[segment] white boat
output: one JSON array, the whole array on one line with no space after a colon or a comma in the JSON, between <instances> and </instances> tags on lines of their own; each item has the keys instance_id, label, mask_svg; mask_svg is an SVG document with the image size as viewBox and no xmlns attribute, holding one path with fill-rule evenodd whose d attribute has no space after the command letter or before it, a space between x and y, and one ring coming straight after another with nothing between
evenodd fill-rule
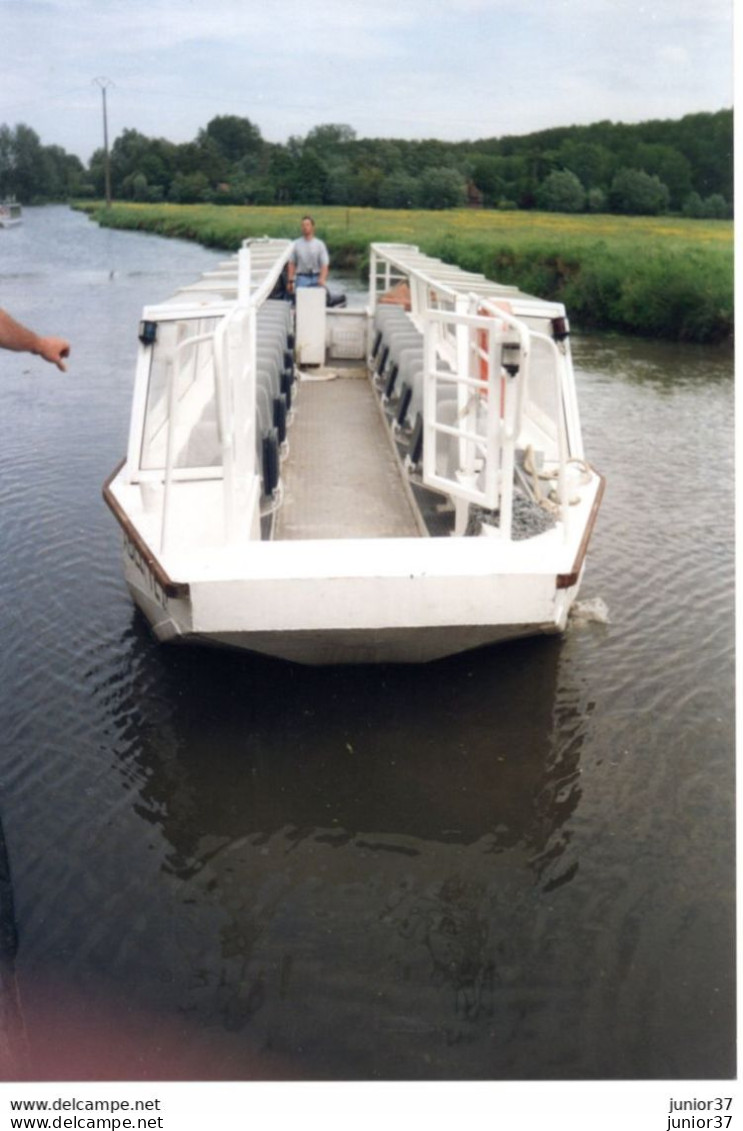
<instances>
[{"instance_id":1,"label":"white boat","mask_svg":"<svg viewBox=\"0 0 743 1131\"><path fill-rule=\"evenodd\" d=\"M4 201L0 203L0 228L8 228L16 226L22 223L22 209L21 205L14 201Z\"/></svg>"},{"instance_id":2,"label":"white boat","mask_svg":"<svg viewBox=\"0 0 743 1131\"><path fill-rule=\"evenodd\" d=\"M231 646L303 663L421 662L521 636L562 631L576 597L604 485L584 457L565 309L426 256L410 245L372 244L368 304L358 309L327 308L323 288L299 288L295 306L275 296L291 251L290 240L247 240L238 254L142 315L127 456L104 486L104 497L123 530L125 580L158 639Z\"/></svg>"}]
</instances>

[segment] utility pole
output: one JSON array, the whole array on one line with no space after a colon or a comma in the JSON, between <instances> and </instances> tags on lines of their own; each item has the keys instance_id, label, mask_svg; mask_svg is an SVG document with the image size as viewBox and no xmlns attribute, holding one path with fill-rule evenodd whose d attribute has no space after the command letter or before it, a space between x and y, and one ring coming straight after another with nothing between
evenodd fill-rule
<instances>
[{"instance_id":1,"label":"utility pole","mask_svg":"<svg viewBox=\"0 0 743 1131\"><path fill-rule=\"evenodd\" d=\"M106 194L106 207L110 208L112 203L111 184L110 161L108 141L107 107L106 94L108 87L114 85L110 80L104 77L97 77L92 81L100 87L102 95L104 144L105 196Z\"/></svg>"}]
</instances>

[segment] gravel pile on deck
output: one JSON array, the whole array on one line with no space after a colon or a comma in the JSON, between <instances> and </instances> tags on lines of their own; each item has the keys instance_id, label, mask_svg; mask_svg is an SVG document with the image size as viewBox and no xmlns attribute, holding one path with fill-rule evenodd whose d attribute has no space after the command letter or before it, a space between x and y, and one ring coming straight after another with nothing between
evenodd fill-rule
<instances>
[{"instance_id":1,"label":"gravel pile on deck","mask_svg":"<svg viewBox=\"0 0 743 1131\"><path fill-rule=\"evenodd\" d=\"M522 494L514 491L512 507L512 539L516 541L533 537L555 526L555 518L550 512ZM475 506L471 506L466 535L479 535L483 524L499 527L500 516L498 511L491 511Z\"/></svg>"}]
</instances>

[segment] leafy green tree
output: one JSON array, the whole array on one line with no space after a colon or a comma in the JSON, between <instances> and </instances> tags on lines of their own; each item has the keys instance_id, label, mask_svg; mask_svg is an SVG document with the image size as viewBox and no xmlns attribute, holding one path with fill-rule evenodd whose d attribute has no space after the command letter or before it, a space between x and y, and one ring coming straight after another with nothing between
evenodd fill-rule
<instances>
[{"instance_id":1,"label":"leafy green tree","mask_svg":"<svg viewBox=\"0 0 743 1131\"><path fill-rule=\"evenodd\" d=\"M404 172L400 171L392 173L383 179L379 186L378 199L380 207L391 209L409 209L415 207L418 197L418 183L415 178Z\"/></svg>"},{"instance_id":2,"label":"leafy green tree","mask_svg":"<svg viewBox=\"0 0 743 1131\"><path fill-rule=\"evenodd\" d=\"M476 158L473 164L472 173L472 180L476 187L483 195L484 203L489 206L494 206L506 190L506 182L503 172L503 158L485 155Z\"/></svg>"},{"instance_id":3,"label":"leafy green tree","mask_svg":"<svg viewBox=\"0 0 743 1131\"><path fill-rule=\"evenodd\" d=\"M271 144L268 148L268 165L267 178L274 187L275 201L280 204L285 204L291 202L292 198L293 170L293 162L285 146Z\"/></svg>"},{"instance_id":4,"label":"leafy green tree","mask_svg":"<svg viewBox=\"0 0 743 1131\"><path fill-rule=\"evenodd\" d=\"M327 167L318 153L310 147L303 147L300 158L293 164L291 183L292 202L307 204L323 203L327 180Z\"/></svg>"},{"instance_id":5,"label":"leafy green tree","mask_svg":"<svg viewBox=\"0 0 743 1131\"><path fill-rule=\"evenodd\" d=\"M656 175L650 175L641 170L623 168L613 178L610 190L609 198L612 211L627 214L657 215L666 212L669 206L669 191Z\"/></svg>"},{"instance_id":6,"label":"leafy green tree","mask_svg":"<svg viewBox=\"0 0 743 1131\"><path fill-rule=\"evenodd\" d=\"M9 127L4 124L0 128L0 198L5 198L11 196L13 192L13 173L15 157L13 135Z\"/></svg>"},{"instance_id":7,"label":"leafy green tree","mask_svg":"<svg viewBox=\"0 0 743 1131\"><path fill-rule=\"evenodd\" d=\"M347 205L352 203L353 189L353 176L350 161L340 158L331 158L328 162L326 167L327 173L325 185L325 202L332 205Z\"/></svg>"},{"instance_id":8,"label":"leafy green tree","mask_svg":"<svg viewBox=\"0 0 743 1131\"><path fill-rule=\"evenodd\" d=\"M198 203L206 201L211 197L212 193L210 181L203 172L198 171L190 174L176 173L171 183L168 194L168 199L174 203Z\"/></svg>"},{"instance_id":9,"label":"leafy green tree","mask_svg":"<svg viewBox=\"0 0 743 1131\"><path fill-rule=\"evenodd\" d=\"M213 142L222 156L230 163L239 162L246 154L257 153L262 149L264 143L259 129L249 119L231 115L221 115L212 119L197 137L198 143Z\"/></svg>"},{"instance_id":10,"label":"leafy green tree","mask_svg":"<svg viewBox=\"0 0 743 1131\"><path fill-rule=\"evenodd\" d=\"M364 164L355 170L352 182L352 198L355 205L363 207L377 207L379 200L379 192L383 179L383 172L378 166Z\"/></svg>"},{"instance_id":11,"label":"leafy green tree","mask_svg":"<svg viewBox=\"0 0 743 1131\"><path fill-rule=\"evenodd\" d=\"M707 197L704 202L704 208L706 217L714 219L724 219L728 218L733 214L729 204L721 194L717 193Z\"/></svg>"},{"instance_id":12,"label":"leafy green tree","mask_svg":"<svg viewBox=\"0 0 743 1131\"><path fill-rule=\"evenodd\" d=\"M606 193L600 188L595 187L588 190L586 194L586 206L588 211L592 213L600 213L606 211L607 203Z\"/></svg>"},{"instance_id":13,"label":"leafy green tree","mask_svg":"<svg viewBox=\"0 0 743 1131\"><path fill-rule=\"evenodd\" d=\"M148 198L148 184L146 176L142 172L138 172L125 179L124 185L128 195L131 195L135 201L146 201Z\"/></svg>"},{"instance_id":14,"label":"leafy green tree","mask_svg":"<svg viewBox=\"0 0 743 1131\"><path fill-rule=\"evenodd\" d=\"M15 129L12 140L13 162L11 184L13 193L23 204L44 197L49 173L49 165L44 161L43 149L38 134L31 128L23 124L18 124Z\"/></svg>"},{"instance_id":15,"label":"leafy green tree","mask_svg":"<svg viewBox=\"0 0 743 1131\"><path fill-rule=\"evenodd\" d=\"M163 139L151 139L132 129L125 129L112 145L110 157L113 194L132 197L135 175L140 174L145 177L148 185L152 189L158 185L163 194L167 194L174 171L175 146Z\"/></svg>"},{"instance_id":16,"label":"leafy green tree","mask_svg":"<svg viewBox=\"0 0 743 1131\"><path fill-rule=\"evenodd\" d=\"M276 200L276 194L275 187L269 179L264 177L261 177L251 180L250 185L249 202L258 206L268 206L274 204Z\"/></svg>"},{"instance_id":17,"label":"leafy green tree","mask_svg":"<svg viewBox=\"0 0 743 1131\"><path fill-rule=\"evenodd\" d=\"M586 201L586 192L577 176L569 170L555 170L548 175L537 190L536 199L538 207L547 211L574 213L580 212L584 209Z\"/></svg>"},{"instance_id":18,"label":"leafy green tree","mask_svg":"<svg viewBox=\"0 0 743 1131\"><path fill-rule=\"evenodd\" d=\"M423 208L435 210L449 209L463 206L466 199L466 184L461 174L452 168L431 167L426 169L420 177L419 186L419 205Z\"/></svg>"},{"instance_id":19,"label":"leafy green tree","mask_svg":"<svg viewBox=\"0 0 743 1131\"><path fill-rule=\"evenodd\" d=\"M318 153L326 156L356 140L356 133L351 126L343 124L326 124L317 126L310 130L305 139L305 144L311 147Z\"/></svg>"},{"instance_id":20,"label":"leafy green tree","mask_svg":"<svg viewBox=\"0 0 743 1131\"><path fill-rule=\"evenodd\" d=\"M49 174L49 182L44 191L44 195L60 199L67 199L81 195L85 181L85 169L77 156L69 154L60 146L47 146L43 148L45 160L48 164Z\"/></svg>"},{"instance_id":21,"label":"leafy green tree","mask_svg":"<svg viewBox=\"0 0 743 1131\"><path fill-rule=\"evenodd\" d=\"M612 176L616 169L616 161L610 150L603 145L581 140L575 137L568 137L562 143L556 153L556 157L561 167L572 171L587 190L592 187L603 188L608 187Z\"/></svg>"},{"instance_id":22,"label":"leafy green tree","mask_svg":"<svg viewBox=\"0 0 743 1131\"><path fill-rule=\"evenodd\" d=\"M692 186L691 166L687 158L678 150L667 144L643 144L637 146L635 158L637 166L650 175L656 175L668 187L670 208L680 208L684 200L691 190Z\"/></svg>"},{"instance_id":23,"label":"leafy green tree","mask_svg":"<svg viewBox=\"0 0 743 1131\"><path fill-rule=\"evenodd\" d=\"M683 202L682 212L685 217L695 219L704 217L704 204L699 192L691 192Z\"/></svg>"}]
</instances>

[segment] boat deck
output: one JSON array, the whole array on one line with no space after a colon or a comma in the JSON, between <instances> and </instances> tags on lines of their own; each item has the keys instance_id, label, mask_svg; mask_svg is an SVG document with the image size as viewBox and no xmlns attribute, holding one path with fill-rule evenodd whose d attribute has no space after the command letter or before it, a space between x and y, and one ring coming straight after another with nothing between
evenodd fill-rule
<instances>
[{"instance_id":1,"label":"boat deck","mask_svg":"<svg viewBox=\"0 0 743 1131\"><path fill-rule=\"evenodd\" d=\"M284 482L284 500L278 515L274 538L278 540L419 537L423 532L414 504L400 474L398 462L368 379L364 376L309 377L300 384L296 418L289 432L290 451L282 470Z\"/></svg>"}]
</instances>

